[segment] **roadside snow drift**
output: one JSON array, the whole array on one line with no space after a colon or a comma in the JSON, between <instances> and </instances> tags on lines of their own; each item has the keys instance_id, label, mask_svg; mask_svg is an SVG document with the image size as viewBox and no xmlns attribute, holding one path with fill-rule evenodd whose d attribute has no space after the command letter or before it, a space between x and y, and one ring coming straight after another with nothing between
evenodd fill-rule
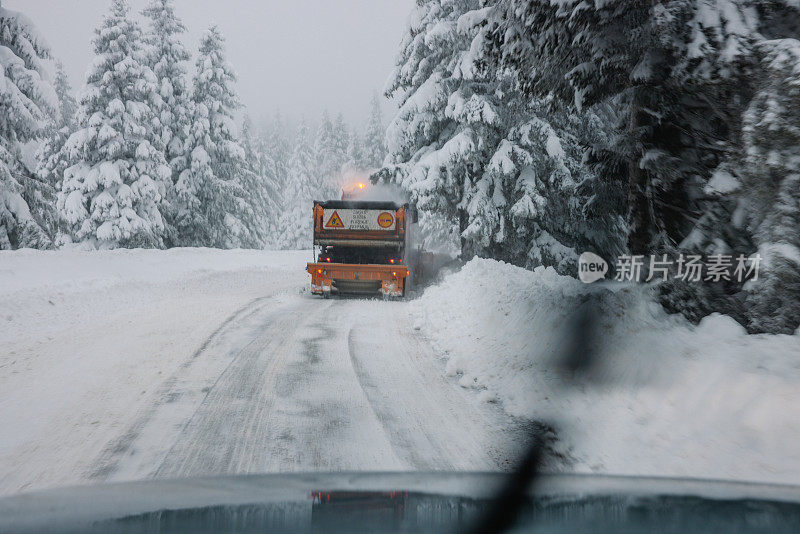
<instances>
[{"instance_id":1,"label":"roadside snow drift","mask_svg":"<svg viewBox=\"0 0 800 534\"><path fill-rule=\"evenodd\" d=\"M485 401L498 401L512 414L548 421L556 425L568 470L618 474L740 479L800 484L800 335L749 335L731 318L712 314L695 327L678 316L668 316L653 299L650 287L609 283L586 285L542 267L531 272L494 260L476 259L425 292L410 308L416 325L447 358L446 373L458 377L462 386L478 389ZM600 307L597 363L585 377L573 378L557 363L565 348L564 326L587 295L593 295Z\"/></svg>"}]
</instances>

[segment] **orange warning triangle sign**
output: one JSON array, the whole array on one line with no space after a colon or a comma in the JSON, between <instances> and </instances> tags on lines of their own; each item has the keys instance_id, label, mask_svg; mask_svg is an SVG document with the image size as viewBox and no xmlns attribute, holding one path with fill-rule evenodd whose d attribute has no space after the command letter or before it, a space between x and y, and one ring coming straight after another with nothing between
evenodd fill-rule
<instances>
[{"instance_id":1,"label":"orange warning triangle sign","mask_svg":"<svg viewBox=\"0 0 800 534\"><path fill-rule=\"evenodd\" d=\"M344 228L344 225L337 211L334 212L324 227L328 228Z\"/></svg>"}]
</instances>

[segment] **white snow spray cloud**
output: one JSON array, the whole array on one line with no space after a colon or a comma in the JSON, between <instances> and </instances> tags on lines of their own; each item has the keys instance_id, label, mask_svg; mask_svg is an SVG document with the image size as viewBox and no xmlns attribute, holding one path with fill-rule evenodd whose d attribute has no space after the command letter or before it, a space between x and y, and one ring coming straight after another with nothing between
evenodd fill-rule
<instances>
[{"instance_id":1,"label":"white snow spray cloud","mask_svg":"<svg viewBox=\"0 0 800 534\"><path fill-rule=\"evenodd\" d=\"M358 192L357 199L367 201L388 201L400 204L408 203L410 198L407 192L397 185L381 183L373 184L369 179L371 172L362 170L347 170L341 173L340 180L341 188L345 191L358 186L358 184L364 184L363 190Z\"/></svg>"},{"instance_id":2,"label":"white snow spray cloud","mask_svg":"<svg viewBox=\"0 0 800 534\"><path fill-rule=\"evenodd\" d=\"M401 187L391 184L370 184L366 189L362 200L389 201L394 202L399 204L403 204L409 201L408 195Z\"/></svg>"}]
</instances>

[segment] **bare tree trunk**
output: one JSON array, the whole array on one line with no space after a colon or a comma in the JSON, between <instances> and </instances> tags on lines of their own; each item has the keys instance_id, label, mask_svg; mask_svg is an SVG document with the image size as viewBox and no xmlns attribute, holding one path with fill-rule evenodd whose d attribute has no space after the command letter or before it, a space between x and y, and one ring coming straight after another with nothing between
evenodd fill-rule
<instances>
[{"instance_id":1,"label":"bare tree trunk","mask_svg":"<svg viewBox=\"0 0 800 534\"><path fill-rule=\"evenodd\" d=\"M468 261L474 257L474 248L470 242L462 235L468 226L469 222L469 218L468 214L464 208L458 208L459 226L459 230L461 250L460 258L464 261Z\"/></svg>"}]
</instances>

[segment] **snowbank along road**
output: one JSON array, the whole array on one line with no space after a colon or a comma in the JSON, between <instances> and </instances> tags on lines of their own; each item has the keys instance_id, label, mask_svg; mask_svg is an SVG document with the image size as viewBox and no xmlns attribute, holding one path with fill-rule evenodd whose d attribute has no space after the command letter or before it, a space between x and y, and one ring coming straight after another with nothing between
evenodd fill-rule
<instances>
[{"instance_id":1,"label":"snowbank along road","mask_svg":"<svg viewBox=\"0 0 800 534\"><path fill-rule=\"evenodd\" d=\"M308 282L302 269L306 254L267 254L244 268L210 267L217 252L190 258L206 270L178 269L160 281L137 284L131 276L102 284L100 274L73 288L69 299L45 286L5 295L11 307L28 314L39 305L40 321L50 323L51 329L10 332L8 353L2 356L2 422L15 436L0 441L0 493L85 482L215 474L347 470L493 470L509 468L524 443L528 425L505 414L497 405L480 402L475 391L463 389L443 373L444 363L412 325L407 303L365 299L318 299L303 291ZM70 324L76 313L59 309L77 298L97 310L97 316L83 309L80 324ZM164 273L159 255L119 256L120 261L144 261L155 271ZM109 307L122 309L109 323L99 320ZM117 298L148 305L123 307ZM171 260L187 261L186 253L171 253ZM109 269L116 274L117 265L112 257Z\"/></svg>"}]
</instances>

